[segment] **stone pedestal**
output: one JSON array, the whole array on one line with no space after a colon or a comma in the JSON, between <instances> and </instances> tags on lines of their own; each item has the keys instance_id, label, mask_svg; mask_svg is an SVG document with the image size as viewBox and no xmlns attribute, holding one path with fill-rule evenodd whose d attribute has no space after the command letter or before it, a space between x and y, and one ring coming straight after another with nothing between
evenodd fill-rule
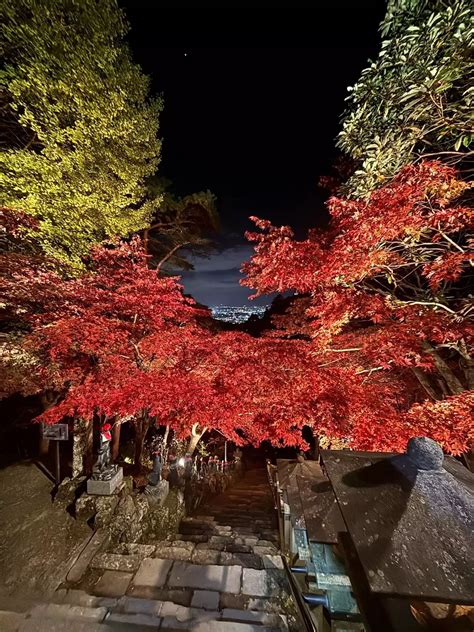
<instances>
[{"instance_id":1,"label":"stone pedestal","mask_svg":"<svg viewBox=\"0 0 474 632\"><path fill-rule=\"evenodd\" d=\"M148 485L145 490L146 497L150 506L157 505L162 505L166 499L168 495L169 491L169 484L167 480L162 480L155 486Z\"/></svg>"},{"instance_id":2,"label":"stone pedestal","mask_svg":"<svg viewBox=\"0 0 474 632\"><path fill-rule=\"evenodd\" d=\"M93 495L110 495L114 493L114 492L121 483L123 479L123 468L119 467L115 475L109 480L95 480L91 478L87 480L87 493Z\"/></svg>"}]
</instances>

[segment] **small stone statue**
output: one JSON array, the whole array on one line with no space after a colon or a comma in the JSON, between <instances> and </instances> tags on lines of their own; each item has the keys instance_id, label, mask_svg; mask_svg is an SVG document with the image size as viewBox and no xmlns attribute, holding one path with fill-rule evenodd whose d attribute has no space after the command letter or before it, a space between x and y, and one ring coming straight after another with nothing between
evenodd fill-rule
<instances>
[{"instance_id":1,"label":"small stone statue","mask_svg":"<svg viewBox=\"0 0 474 632\"><path fill-rule=\"evenodd\" d=\"M161 459L161 455L159 451L154 453L153 465L153 469L151 473L148 478L149 485L153 486L157 486L161 478L162 464Z\"/></svg>"},{"instance_id":2,"label":"small stone statue","mask_svg":"<svg viewBox=\"0 0 474 632\"><path fill-rule=\"evenodd\" d=\"M193 474L193 467L194 467L192 455L188 453L187 452L185 456L184 471L184 477L186 480L190 480L192 478Z\"/></svg>"},{"instance_id":3,"label":"small stone statue","mask_svg":"<svg viewBox=\"0 0 474 632\"><path fill-rule=\"evenodd\" d=\"M242 470L242 459L243 453L239 446L237 447L233 455L236 472Z\"/></svg>"},{"instance_id":4,"label":"small stone statue","mask_svg":"<svg viewBox=\"0 0 474 632\"><path fill-rule=\"evenodd\" d=\"M144 492L148 499L149 505L161 505L167 497L169 490L169 484L167 480L163 480L161 476L162 470L162 466L161 455L159 451L154 451L153 470L148 477L148 483L145 488Z\"/></svg>"},{"instance_id":5,"label":"small stone statue","mask_svg":"<svg viewBox=\"0 0 474 632\"><path fill-rule=\"evenodd\" d=\"M92 479L97 480L108 481L112 479L117 472L117 466L111 463L110 440L111 442L111 426L108 422L101 426L99 451L97 460L93 467Z\"/></svg>"}]
</instances>

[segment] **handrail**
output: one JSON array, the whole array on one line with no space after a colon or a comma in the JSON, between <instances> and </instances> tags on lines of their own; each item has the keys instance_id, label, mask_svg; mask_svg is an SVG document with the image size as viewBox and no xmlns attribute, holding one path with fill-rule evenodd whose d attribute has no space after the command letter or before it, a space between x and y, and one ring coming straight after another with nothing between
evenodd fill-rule
<instances>
[{"instance_id":1,"label":"handrail","mask_svg":"<svg viewBox=\"0 0 474 632\"><path fill-rule=\"evenodd\" d=\"M295 579L289 566L285 555L286 551L283 551L282 558L292 596L298 611L305 627L305 632L320 632L317 628L305 603L303 594L298 583ZM285 545L279 494L271 473L271 462L267 459L267 472L278 520L278 528L281 548L283 549Z\"/></svg>"},{"instance_id":2,"label":"handrail","mask_svg":"<svg viewBox=\"0 0 474 632\"><path fill-rule=\"evenodd\" d=\"M298 611L305 626L306 632L319 632L310 614L304 601L304 598L299 585L295 579L288 565L286 558L282 556L284 566L288 579L292 595L297 607Z\"/></svg>"}]
</instances>

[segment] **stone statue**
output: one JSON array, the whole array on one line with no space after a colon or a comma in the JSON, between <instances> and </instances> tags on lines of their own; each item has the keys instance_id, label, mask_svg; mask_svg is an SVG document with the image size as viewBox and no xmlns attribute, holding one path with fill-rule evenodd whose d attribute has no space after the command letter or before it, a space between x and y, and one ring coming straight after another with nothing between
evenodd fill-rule
<instances>
[{"instance_id":1,"label":"stone statue","mask_svg":"<svg viewBox=\"0 0 474 632\"><path fill-rule=\"evenodd\" d=\"M192 478L193 474L193 467L194 467L192 455L188 453L187 452L185 456L184 471L184 477L186 480L190 480Z\"/></svg>"},{"instance_id":2,"label":"stone statue","mask_svg":"<svg viewBox=\"0 0 474 632\"><path fill-rule=\"evenodd\" d=\"M169 491L169 482L161 478L162 466L161 455L159 451L154 451L153 469L148 478L148 483L145 488L144 493L146 494L148 501L151 506L156 505L161 505L165 500Z\"/></svg>"},{"instance_id":3,"label":"stone statue","mask_svg":"<svg viewBox=\"0 0 474 632\"><path fill-rule=\"evenodd\" d=\"M151 473L148 477L149 485L153 486L157 486L161 478L162 465L160 452L155 452L154 455L153 465L153 469Z\"/></svg>"},{"instance_id":4,"label":"stone statue","mask_svg":"<svg viewBox=\"0 0 474 632\"><path fill-rule=\"evenodd\" d=\"M100 442L98 456L96 462L93 467L92 480L109 481L117 474L117 466L111 463L110 440L111 442L111 426L108 422L101 426L100 437Z\"/></svg>"},{"instance_id":5,"label":"stone statue","mask_svg":"<svg viewBox=\"0 0 474 632\"><path fill-rule=\"evenodd\" d=\"M241 471L242 469L242 458L243 454L241 449L239 448L241 447L237 447L235 451L233 456L234 460L234 466L236 471Z\"/></svg>"}]
</instances>

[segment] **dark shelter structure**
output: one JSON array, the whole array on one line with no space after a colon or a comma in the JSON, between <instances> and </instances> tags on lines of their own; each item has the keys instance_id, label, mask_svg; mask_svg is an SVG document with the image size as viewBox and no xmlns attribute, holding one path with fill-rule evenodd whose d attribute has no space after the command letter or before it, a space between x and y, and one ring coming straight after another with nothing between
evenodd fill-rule
<instances>
[{"instance_id":1,"label":"dark shelter structure","mask_svg":"<svg viewBox=\"0 0 474 632\"><path fill-rule=\"evenodd\" d=\"M474 616L474 539L474 475L455 459L444 455L440 447L432 440L422 437L410 440L405 454L346 451L321 451L321 466L315 462L304 468L295 461L279 461L274 471L275 490L280 499L283 533L285 520L291 525L286 534L285 547L291 562L294 590L311 617L315 630L357 630L407 632L411 630L473 630Z\"/></svg>"}]
</instances>

